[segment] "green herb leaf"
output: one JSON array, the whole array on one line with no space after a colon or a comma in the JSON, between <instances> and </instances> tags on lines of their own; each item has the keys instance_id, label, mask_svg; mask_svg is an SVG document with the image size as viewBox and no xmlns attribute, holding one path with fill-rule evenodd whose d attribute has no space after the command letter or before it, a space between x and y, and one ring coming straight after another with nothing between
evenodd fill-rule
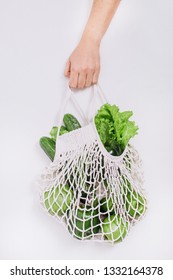
<instances>
[{"instance_id":1,"label":"green herb leaf","mask_svg":"<svg viewBox=\"0 0 173 280\"><path fill-rule=\"evenodd\" d=\"M129 118L133 115L133 111L128 111L120 112L118 106L114 105L111 105L107 103L102 106L95 117L95 122L98 133L102 142L106 148L110 150L111 149L115 150L116 155L120 155L128 144L129 140L137 134L138 128L134 121L130 121Z\"/></svg>"}]
</instances>

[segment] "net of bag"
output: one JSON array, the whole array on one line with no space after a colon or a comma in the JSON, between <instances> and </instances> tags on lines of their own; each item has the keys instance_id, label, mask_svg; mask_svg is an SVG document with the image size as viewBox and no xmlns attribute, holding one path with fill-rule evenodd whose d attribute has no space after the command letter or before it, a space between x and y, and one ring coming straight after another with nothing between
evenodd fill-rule
<instances>
[{"instance_id":1,"label":"net of bag","mask_svg":"<svg viewBox=\"0 0 173 280\"><path fill-rule=\"evenodd\" d=\"M63 106L59 123L56 141L56 152L54 160L44 171L41 177L41 188L40 197L41 203L47 212L63 223L72 236L80 240L96 240L104 242L116 243L123 240L128 234L132 225L133 225L143 217L147 208L147 202L143 186L143 178L141 160L137 151L128 141L126 146L117 146L111 138L113 149L107 147L108 140L104 140L105 135L101 135L99 128L102 126L109 130L108 134L112 135L112 130L121 125L121 121L127 122L130 116L122 113L121 120L117 120L114 128L109 127L110 124L106 121L106 118L110 119L103 109L108 108L111 113L112 108L108 106L100 87L94 85L94 91L93 95L95 100L99 97L103 105L100 111L94 113L92 120L83 126L68 132L68 126L77 124L75 119L67 119L71 116L67 114L66 125L67 132L60 136L59 134L62 123L65 105L72 99L76 103L73 92L69 89ZM132 130L132 125L129 121L129 128L127 126L125 122L122 131L127 134L127 128ZM78 103L78 111L82 112ZM122 141L122 135L118 135ZM116 117L114 112L115 122Z\"/></svg>"}]
</instances>

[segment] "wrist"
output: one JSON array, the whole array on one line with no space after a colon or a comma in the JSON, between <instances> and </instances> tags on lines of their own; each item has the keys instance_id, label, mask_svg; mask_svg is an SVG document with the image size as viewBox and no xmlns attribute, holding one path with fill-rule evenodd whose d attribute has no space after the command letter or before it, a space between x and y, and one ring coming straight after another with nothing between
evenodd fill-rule
<instances>
[{"instance_id":1,"label":"wrist","mask_svg":"<svg viewBox=\"0 0 173 280\"><path fill-rule=\"evenodd\" d=\"M93 45L99 47L100 47L101 42L101 38L98 37L91 34L92 33L88 34L86 31L86 33L84 32L81 38L81 42L85 44L88 44Z\"/></svg>"}]
</instances>

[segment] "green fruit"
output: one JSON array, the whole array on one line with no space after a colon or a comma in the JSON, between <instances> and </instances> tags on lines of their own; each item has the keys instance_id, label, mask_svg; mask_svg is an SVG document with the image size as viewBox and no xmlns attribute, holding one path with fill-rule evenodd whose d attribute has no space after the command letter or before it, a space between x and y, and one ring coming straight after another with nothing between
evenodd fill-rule
<instances>
[{"instance_id":1,"label":"green fruit","mask_svg":"<svg viewBox=\"0 0 173 280\"><path fill-rule=\"evenodd\" d=\"M65 114L63 118L63 122L64 122L65 126L69 132L70 131L77 129L82 127L81 126L78 120L71 114Z\"/></svg>"},{"instance_id":2,"label":"green fruit","mask_svg":"<svg viewBox=\"0 0 173 280\"><path fill-rule=\"evenodd\" d=\"M95 197L92 203L91 207L95 209L94 210L98 212L99 206L99 202L97 197Z\"/></svg>"},{"instance_id":3,"label":"green fruit","mask_svg":"<svg viewBox=\"0 0 173 280\"><path fill-rule=\"evenodd\" d=\"M82 190L80 198L80 202L85 204L87 198L87 194L84 190L83 192Z\"/></svg>"},{"instance_id":4,"label":"green fruit","mask_svg":"<svg viewBox=\"0 0 173 280\"><path fill-rule=\"evenodd\" d=\"M100 226L99 228L100 221L98 215L98 211L94 210L93 212L90 207L85 207L87 208L81 209L82 208L77 209L76 213L72 216L70 223L69 231L74 233L76 238L81 239L83 239L83 237L87 237L90 235L92 236L94 232L94 234L98 233Z\"/></svg>"},{"instance_id":5,"label":"green fruit","mask_svg":"<svg viewBox=\"0 0 173 280\"><path fill-rule=\"evenodd\" d=\"M73 194L73 193L69 186L66 185L62 187L61 185L58 187L53 187L50 191L46 192L45 192L44 196L45 202L44 200L45 206L48 210L50 214L54 215L56 214L61 216L62 215L66 212L70 205L74 195Z\"/></svg>"},{"instance_id":6,"label":"green fruit","mask_svg":"<svg viewBox=\"0 0 173 280\"><path fill-rule=\"evenodd\" d=\"M106 238L111 241L115 242L122 241L125 237L128 231L129 224L123 219L118 216L113 215L106 217L103 221L102 228L103 226L103 232Z\"/></svg>"},{"instance_id":7,"label":"green fruit","mask_svg":"<svg viewBox=\"0 0 173 280\"><path fill-rule=\"evenodd\" d=\"M106 213L110 212L108 213L113 213L115 210L115 206L114 206L112 198L109 197L109 198L104 197L104 199L103 197L100 201L100 209L102 213Z\"/></svg>"},{"instance_id":8,"label":"green fruit","mask_svg":"<svg viewBox=\"0 0 173 280\"><path fill-rule=\"evenodd\" d=\"M145 201L143 197L139 194L134 191L132 192L128 192L126 202L126 210L131 217L132 218L138 218L144 213L145 209Z\"/></svg>"},{"instance_id":9,"label":"green fruit","mask_svg":"<svg viewBox=\"0 0 173 280\"><path fill-rule=\"evenodd\" d=\"M50 159L52 161L54 160L55 152L56 145L54 140L48 137L43 137L41 138L40 139L40 145L41 147Z\"/></svg>"},{"instance_id":10,"label":"green fruit","mask_svg":"<svg viewBox=\"0 0 173 280\"><path fill-rule=\"evenodd\" d=\"M48 191L44 193L44 202L45 206L48 210L51 215L53 215L55 214L51 211L50 206L49 193L49 191Z\"/></svg>"},{"instance_id":11,"label":"green fruit","mask_svg":"<svg viewBox=\"0 0 173 280\"><path fill-rule=\"evenodd\" d=\"M58 129L59 128L55 126L53 127L52 128L50 132L50 135L53 140L56 141L57 137ZM66 127L65 126L61 126L60 129L59 134L60 136L66 133L68 133L68 131Z\"/></svg>"},{"instance_id":12,"label":"green fruit","mask_svg":"<svg viewBox=\"0 0 173 280\"><path fill-rule=\"evenodd\" d=\"M62 125L60 128L60 133L59 134L60 136L64 134L68 133L68 131L66 127Z\"/></svg>"}]
</instances>

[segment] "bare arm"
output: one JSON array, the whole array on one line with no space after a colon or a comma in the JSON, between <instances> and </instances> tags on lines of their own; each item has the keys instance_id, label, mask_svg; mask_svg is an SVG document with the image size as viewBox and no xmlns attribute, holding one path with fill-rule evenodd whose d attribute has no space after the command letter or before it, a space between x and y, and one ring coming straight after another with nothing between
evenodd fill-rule
<instances>
[{"instance_id":1,"label":"bare arm","mask_svg":"<svg viewBox=\"0 0 173 280\"><path fill-rule=\"evenodd\" d=\"M70 87L75 88L82 88L90 86L94 83L97 83L99 75L100 69L100 57L99 53L100 45L102 39L111 21L111 20L117 9L121 0L93 0L93 4L89 18L84 30L82 37L78 45L73 52L69 58L66 65L64 76L69 77L69 83Z\"/></svg>"}]
</instances>

